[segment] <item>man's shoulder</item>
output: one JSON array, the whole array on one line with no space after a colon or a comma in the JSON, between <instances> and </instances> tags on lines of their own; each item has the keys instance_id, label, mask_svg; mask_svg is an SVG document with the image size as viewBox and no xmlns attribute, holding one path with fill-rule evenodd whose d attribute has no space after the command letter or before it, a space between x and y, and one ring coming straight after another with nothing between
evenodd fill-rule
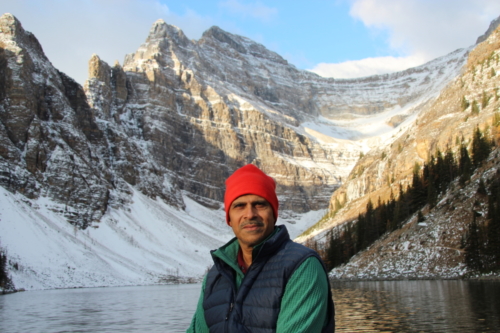
<instances>
[{"instance_id":1,"label":"man's shoulder","mask_svg":"<svg viewBox=\"0 0 500 333\"><path fill-rule=\"evenodd\" d=\"M278 237L282 243L282 249L284 249L287 251L300 251L304 253L315 253L317 252L299 243L294 242L290 237L287 229L285 225L281 225L276 227L279 228L277 235L277 239Z\"/></svg>"},{"instance_id":2,"label":"man's shoulder","mask_svg":"<svg viewBox=\"0 0 500 333\"><path fill-rule=\"evenodd\" d=\"M273 261L282 265L286 262L294 267L300 266L303 262L312 257L317 258L321 263L321 260L317 252L301 244L289 240L282 246L281 250L277 252L275 256Z\"/></svg>"},{"instance_id":3,"label":"man's shoulder","mask_svg":"<svg viewBox=\"0 0 500 333\"><path fill-rule=\"evenodd\" d=\"M286 243L281 254L283 258L280 260L287 260L287 261L291 259L297 263L296 268L306 263L310 263L306 266L311 266L314 261L313 267L322 267L321 271L322 270L326 270L323 262L321 258L318 253L314 250L291 240Z\"/></svg>"},{"instance_id":4,"label":"man's shoulder","mask_svg":"<svg viewBox=\"0 0 500 333\"><path fill-rule=\"evenodd\" d=\"M290 239L285 245L284 248L288 251L299 252L309 256L312 255L316 256L317 252L312 249L305 246L299 243L297 243Z\"/></svg>"}]
</instances>

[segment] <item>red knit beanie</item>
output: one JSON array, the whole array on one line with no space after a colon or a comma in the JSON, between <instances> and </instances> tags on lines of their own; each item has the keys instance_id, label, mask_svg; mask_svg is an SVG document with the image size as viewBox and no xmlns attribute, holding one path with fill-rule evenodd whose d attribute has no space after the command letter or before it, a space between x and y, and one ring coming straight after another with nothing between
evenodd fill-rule
<instances>
[{"instance_id":1,"label":"red knit beanie","mask_svg":"<svg viewBox=\"0 0 500 333\"><path fill-rule=\"evenodd\" d=\"M276 194L276 184L273 178L268 176L257 167L251 164L248 164L235 171L226 181L226 190L224 200L226 215L226 221L229 226L229 208L234 200L243 195L251 194L260 196L267 200L273 209L273 213L275 220L277 220L279 203Z\"/></svg>"}]
</instances>

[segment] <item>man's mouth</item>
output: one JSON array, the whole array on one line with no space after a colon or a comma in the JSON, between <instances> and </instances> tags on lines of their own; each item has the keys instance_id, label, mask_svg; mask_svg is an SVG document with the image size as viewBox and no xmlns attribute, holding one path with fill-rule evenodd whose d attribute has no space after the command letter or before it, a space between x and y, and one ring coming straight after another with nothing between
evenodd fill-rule
<instances>
[{"instance_id":1,"label":"man's mouth","mask_svg":"<svg viewBox=\"0 0 500 333\"><path fill-rule=\"evenodd\" d=\"M260 228L262 226L252 224L250 225L248 225L243 228L248 230L249 229L251 230Z\"/></svg>"},{"instance_id":2,"label":"man's mouth","mask_svg":"<svg viewBox=\"0 0 500 333\"><path fill-rule=\"evenodd\" d=\"M255 222L251 221L253 222L243 223L241 227L241 228L247 230L256 230L261 228L265 226L264 225L262 222Z\"/></svg>"}]
</instances>

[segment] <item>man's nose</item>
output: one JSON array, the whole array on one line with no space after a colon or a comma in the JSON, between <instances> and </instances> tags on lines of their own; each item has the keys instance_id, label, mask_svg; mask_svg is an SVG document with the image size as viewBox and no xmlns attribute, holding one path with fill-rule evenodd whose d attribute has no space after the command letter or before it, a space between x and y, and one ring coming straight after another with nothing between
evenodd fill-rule
<instances>
[{"instance_id":1,"label":"man's nose","mask_svg":"<svg viewBox=\"0 0 500 333\"><path fill-rule=\"evenodd\" d=\"M253 205L249 204L245 207L244 214L245 218L247 219L251 219L257 216L257 209Z\"/></svg>"}]
</instances>

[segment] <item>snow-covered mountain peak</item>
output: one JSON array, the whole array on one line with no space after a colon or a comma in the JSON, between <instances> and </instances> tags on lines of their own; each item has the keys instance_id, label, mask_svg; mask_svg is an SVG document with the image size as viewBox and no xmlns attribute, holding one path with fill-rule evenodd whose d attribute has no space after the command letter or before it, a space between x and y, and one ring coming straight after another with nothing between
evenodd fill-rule
<instances>
[{"instance_id":1,"label":"snow-covered mountain peak","mask_svg":"<svg viewBox=\"0 0 500 333\"><path fill-rule=\"evenodd\" d=\"M31 32L24 30L20 21L13 15L7 12L0 17L0 42L6 43L5 44L4 48L12 50L17 49L16 53L29 49L32 57L35 62L39 57L43 61L48 61L38 40Z\"/></svg>"},{"instance_id":2,"label":"snow-covered mountain peak","mask_svg":"<svg viewBox=\"0 0 500 333\"><path fill-rule=\"evenodd\" d=\"M199 42L201 44L212 41L212 45L222 43L237 51L241 54L269 60L284 65L289 65L287 61L275 52L269 50L264 46L245 37L229 33L216 26L213 26L203 33L202 37Z\"/></svg>"},{"instance_id":3,"label":"snow-covered mountain peak","mask_svg":"<svg viewBox=\"0 0 500 333\"><path fill-rule=\"evenodd\" d=\"M146 43L150 43L158 40L169 39L173 39L177 43L184 46L192 42L188 39L185 35L183 31L179 28L173 25L168 24L162 19L158 19L152 26L146 41Z\"/></svg>"},{"instance_id":4,"label":"snow-covered mountain peak","mask_svg":"<svg viewBox=\"0 0 500 333\"><path fill-rule=\"evenodd\" d=\"M25 32L19 20L13 15L9 13L4 13L0 18L0 32L5 35L8 36L15 36L20 34L24 34Z\"/></svg>"},{"instance_id":5,"label":"snow-covered mountain peak","mask_svg":"<svg viewBox=\"0 0 500 333\"><path fill-rule=\"evenodd\" d=\"M375 118L387 132L407 126L429 100L459 72L466 58L463 51L426 67L390 75L351 80L325 79L290 65L280 56L248 38L228 33L217 27L210 28L199 41L189 41L181 30L162 21L156 21L147 38L134 54L127 55L123 66L110 66L95 54L89 63L89 78L83 88L52 66L26 32L24 41L10 39L9 34L0 33L0 41L8 41L16 51L0 53L0 65L7 64L9 68L0 90L0 185L17 196L26 196L34 206L45 200L53 213L79 230L91 230L98 238L106 223L109 232L123 238L123 230L113 227L113 221L126 220L134 231L144 229L150 218L142 209L135 215L128 214L139 201L155 211L173 211L158 218L189 239L190 235L185 226L192 211L204 209L203 215L215 220L222 207L225 180L234 170L251 162L276 179L281 208L280 221L298 233L317 220L329 203L332 192L343 183L361 154L371 147L353 140L380 135L380 131L365 130ZM197 264L180 272L193 276L207 268ZM138 234L126 234L131 244L136 245ZM12 247L11 253L21 258L22 249ZM6 15L7 26L17 25L16 20ZM213 238L222 242L222 234L217 227ZM159 252L187 251L193 250L166 248ZM14 219L0 219L0 223L13 223ZM151 245L146 232L144 242ZM19 56L26 56L27 61L19 61ZM130 262L118 260L126 267ZM109 253L121 252L110 248ZM119 218L109 218L116 213Z\"/></svg>"}]
</instances>

